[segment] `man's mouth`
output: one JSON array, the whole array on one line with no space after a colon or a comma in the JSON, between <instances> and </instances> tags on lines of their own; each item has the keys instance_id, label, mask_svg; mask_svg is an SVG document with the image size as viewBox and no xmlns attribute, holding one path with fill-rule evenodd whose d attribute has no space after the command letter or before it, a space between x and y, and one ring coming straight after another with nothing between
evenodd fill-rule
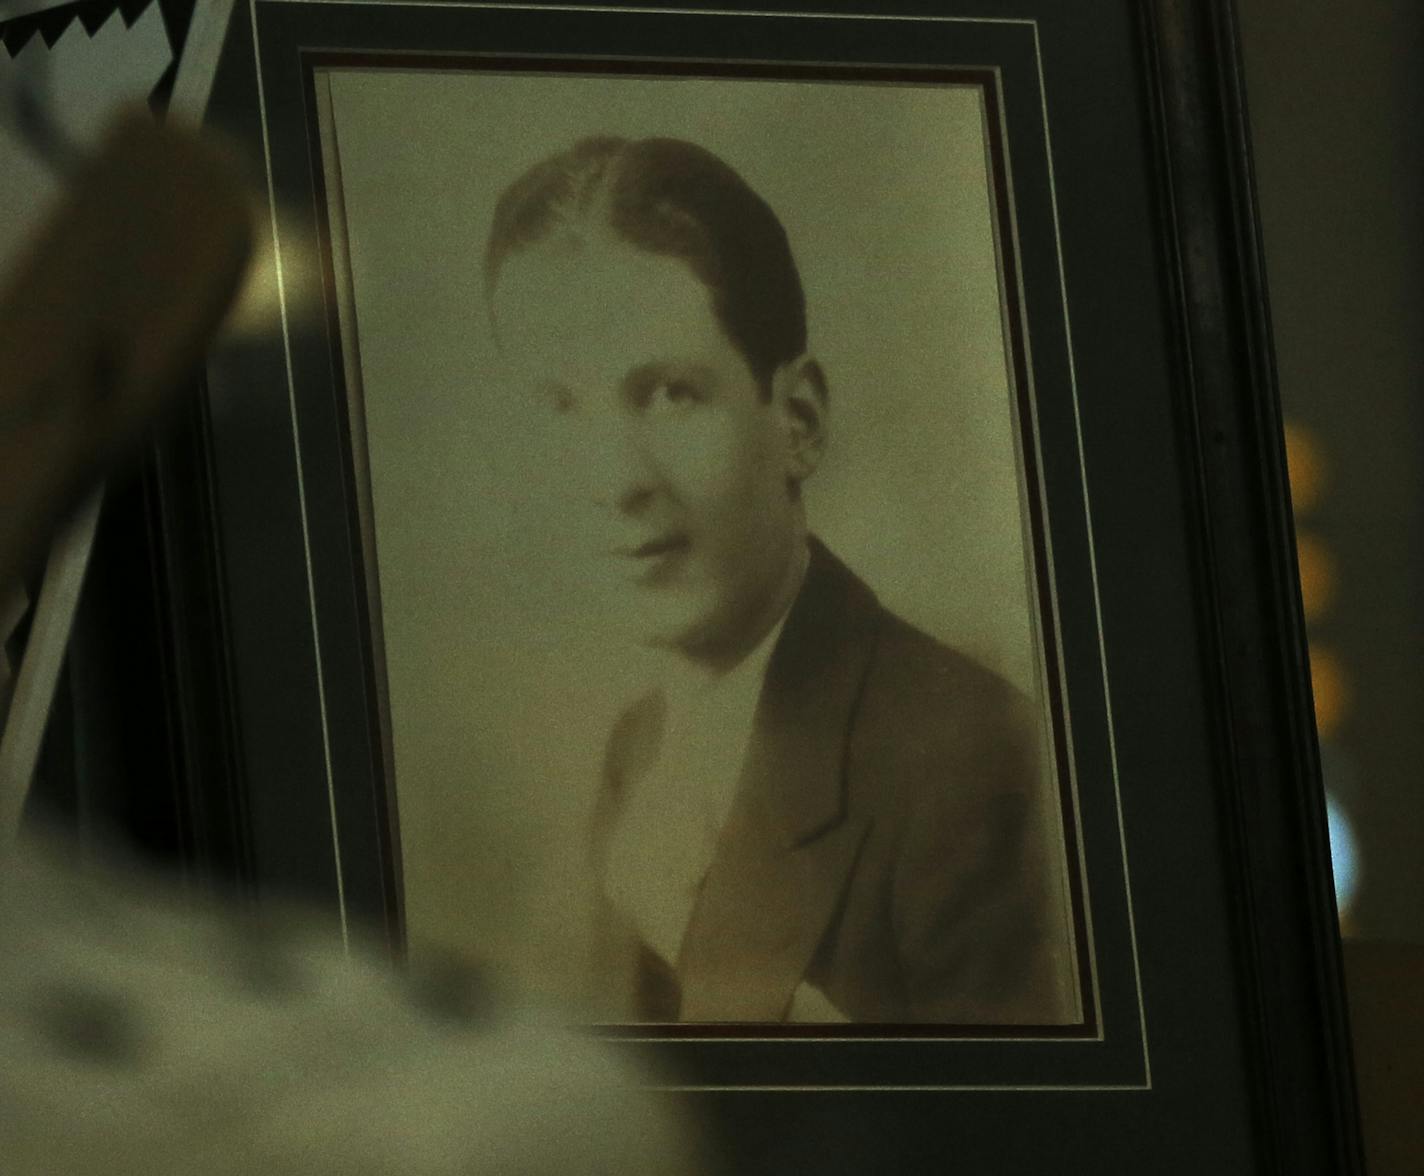
<instances>
[{"instance_id":1,"label":"man's mouth","mask_svg":"<svg viewBox=\"0 0 1424 1176\"><path fill-rule=\"evenodd\" d=\"M627 545L614 548L613 554L627 558L640 560L655 558L672 553L686 550L690 544L689 536L679 533L654 538L635 545Z\"/></svg>"}]
</instances>

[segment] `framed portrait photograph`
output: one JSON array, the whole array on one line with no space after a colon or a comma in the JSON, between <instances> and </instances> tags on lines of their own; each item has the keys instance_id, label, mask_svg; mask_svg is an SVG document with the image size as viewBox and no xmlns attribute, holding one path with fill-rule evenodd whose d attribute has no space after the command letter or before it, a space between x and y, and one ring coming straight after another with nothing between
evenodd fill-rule
<instances>
[{"instance_id":1,"label":"framed portrait photograph","mask_svg":"<svg viewBox=\"0 0 1424 1176\"><path fill-rule=\"evenodd\" d=\"M316 900L351 934L377 934L397 953L454 955L627 1049L652 1052L674 1086L712 1101L747 1170L929 1170L951 1153L993 1170L1258 1170L1264 1156L1323 1173L1354 1148L1329 879L1310 731L1276 411L1256 258L1229 8L1217 3L906 5L904 11L275 0L241 0L216 16L208 123L244 151L265 207L264 250L242 317L209 359L206 395L188 430L166 443L167 531L177 669L200 697L178 724L192 776L195 857L263 894ZM1310 1075L1301 1094L1280 1093L1286 1065Z\"/></svg>"},{"instance_id":2,"label":"framed portrait photograph","mask_svg":"<svg viewBox=\"0 0 1424 1176\"><path fill-rule=\"evenodd\" d=\"M704 77L409 67L403 63L316 70L332 248L355 443L370 484L363 538L383 640L406 936L514 960L545 988L594 969L591 1016L663 1023L750 1022L1092 1028L1096 1019L1076 857L1076 809L1060 707L1061 681L1033 446L1021 324L1006 325L1000 258L1014 259L990 171L1003 169L992 75L937 79ZM974 864L940 854L946 821L985 839ZM445 682L454 706L431 706L430 682ZM425 110L420 134L394 112ZM466 895L499 894L472 917Z\"/></svg>"}]
</instances>

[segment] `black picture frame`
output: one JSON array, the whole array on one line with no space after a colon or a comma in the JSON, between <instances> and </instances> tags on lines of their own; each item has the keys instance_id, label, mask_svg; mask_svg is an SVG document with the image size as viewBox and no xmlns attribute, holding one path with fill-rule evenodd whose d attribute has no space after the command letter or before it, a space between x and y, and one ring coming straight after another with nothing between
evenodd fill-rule
<instances>
[{"instance_id":1,"label":"black picture frame","mask_svg":"<svg viewBox=\"0 0 1424 1176\"><path fill-rule=\"evenodd\" d=\"M896 13L859 13L852 4L752 9L353 3L237 2L217 64L208 121L251 150L255 180L284 214L321 219L310 82L313 64L473 49L511 63L566 53L655 65L694 60L711 72L753 55L761 68L981 69L1004 86L1008 147L1038 391L1065 377L1083 393L1047 445L1074 430L1092 531L1085 544L1054 544L1054 569L1093 586L1101 622L1091 634L1065 623L1065 641L1087 641L1104 668L1098 696L1072 698L1074 733L1123 779L1097 829L1085 799L1083 860L1105 1005L1093 1039L1019 1041L962 1034L798 1038L655 1035L657 1049L718 1123L739 1170L934 1170L950 1157L972 1170L1359 1171L1360 1160L1324 815L1314 738L1233 12L1224 0L999 5L989 18L967 3L902 4ZM342 911L343 927L377 927L399 951L402 907L377 608L373 610L350 419L331 322L333 271L329 250L311 272L282 275L324 295L321 315L213 353L206 396L157 462L171 667L183 711L172 720L193 860L260 893L297 894ZM1119 826L1116 858L1102 849L1109 816ZM1050 514L1066 491L1045 471Z\"/></svg>"}]
</instances>

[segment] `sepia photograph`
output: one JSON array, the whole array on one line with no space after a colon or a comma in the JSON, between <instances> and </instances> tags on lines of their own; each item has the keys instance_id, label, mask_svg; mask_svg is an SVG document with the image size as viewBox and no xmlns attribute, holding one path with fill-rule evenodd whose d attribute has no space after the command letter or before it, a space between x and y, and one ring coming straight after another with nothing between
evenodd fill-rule
<instances>
[{"instance_id":1,"label":"sepia photograph","mask_svg":"<svg viewBox=\"0 0 1424 1176\"><path fill-rule=\"evenodd\" d=\"M1050 1029L1086 1024L1092 1011L1053 618L1034 464L1024 324L1014 321L1007 194L996 190L994 152L1001 147L982 73L959 84L436 68L323 67L315 77L325 195L370 609L377 640L407 942L477 959L608 1026L819 1025L831 1031Z\"/></svg>"}]
</instances>

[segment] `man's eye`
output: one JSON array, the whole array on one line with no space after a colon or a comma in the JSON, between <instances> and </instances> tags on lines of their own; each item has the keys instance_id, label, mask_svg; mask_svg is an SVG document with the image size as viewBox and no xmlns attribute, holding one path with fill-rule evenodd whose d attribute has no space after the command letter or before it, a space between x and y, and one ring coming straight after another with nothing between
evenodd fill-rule
<instances>
[{"instance_id":1,"label":"man's eye","mask_svg":"<svg viewBox=\"0 0 1424 1176\"><path fill-rule=\"evenodd\" d=\"M700 391L694 383L684 380L662 380L653 387L649 403L651 408L678 408L693 404L700 400Z\"/></svg>"},{"instance_id":2,"label":"man's eye","mask_svg":"<svg viewBox=\"0 0 1424 1176\"><path fill-rule=\"evenodd\" d=\"M542 401L551 412L563 414L572 410L574 406L574 398L568 389L558 385L549 385L542 389Z\"/></svg>"}]
</instances>

